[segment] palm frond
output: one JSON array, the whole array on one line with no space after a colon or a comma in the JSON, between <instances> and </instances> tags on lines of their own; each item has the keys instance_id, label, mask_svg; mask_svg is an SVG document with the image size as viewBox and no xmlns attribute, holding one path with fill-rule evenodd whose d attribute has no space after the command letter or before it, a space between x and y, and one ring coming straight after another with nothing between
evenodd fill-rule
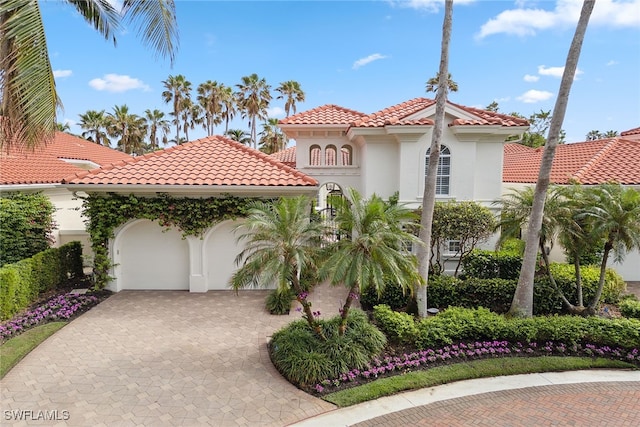
<instances>
[{"instance_id":1,"label":"palm frond","mask_svg":"<svg viewBox=\"0 0 640 427\"><path fill-rule=\"evenodd\" d=\"M138 33L142 38L144 43L152 48L159 54L164 57L168 57L173 65L179 44L176 17L175 4L173 0L124 0L121 12L125 20L133 24L138 27Z\"/></svg>"}]
</instances>

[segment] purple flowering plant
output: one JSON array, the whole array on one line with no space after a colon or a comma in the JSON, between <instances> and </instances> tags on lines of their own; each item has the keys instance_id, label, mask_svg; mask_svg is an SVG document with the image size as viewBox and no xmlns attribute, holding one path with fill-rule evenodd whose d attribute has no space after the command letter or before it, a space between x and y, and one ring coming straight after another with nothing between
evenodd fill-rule
<instances>
[{"instance_id":1,"label":"purple flowering plant","mask_svg":"<svg viewBox=\"0 0 640 427\"><path fill-rule=\"evenodd\" d=\"M4 341L25 331L36 326L52 321L68 320L75 315L83 312L99 303L100 299L94 295L80 295L68 293L52 297L33 308L7 321L0 324L0 341Z\"/></svg>"},{"instance_id":2,"label":"purple flowering plant","mask_svg":"<svg viewBox=\"0 0 640 427\"><path fill-rule=\"evenodd\" d=\"M629 350L589 344L573 344L569 345L559 342L548 341L539 345L535 342L524 343L520 342L496 341L461 342L436 349L429 349L403 354L399 356L390 356L376 357L363 369L355 369L342 374L338 377L326 379L315 385L312 389L316 394L327 394L338 390L339 388L353 386L385 376L395 375L417 370L421 370L445 364L493 357L526 356L536 355L545 356L557 355L602 357L629 362L640 366L640 350L636 348Z\"/></svg>"}]
</instances>

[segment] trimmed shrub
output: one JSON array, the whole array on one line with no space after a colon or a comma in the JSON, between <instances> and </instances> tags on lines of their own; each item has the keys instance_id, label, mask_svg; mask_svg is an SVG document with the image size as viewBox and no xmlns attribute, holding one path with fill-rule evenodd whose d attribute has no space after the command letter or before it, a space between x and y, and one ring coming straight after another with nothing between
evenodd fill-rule
<instances>
[{"instance_id":1,"label":"trimmed shrub","mask_svg":"<svg viewBox=\"0 0 640 427\"><path fill-rule=\"evenodd\" d=\"M346 333L342 336L338 335L339 316L326 320L318 320L327 339L323 341L316 336L305 320L299 320L291 323L273 334L270 344L270 350L271 360L280 373L292 383L302 386L313 384L327 378L332 378L347 372L351 369L359 369L365 367L370 360L381 352L386 342L384 334L368 321L366 314L359 310L351 310L348 317Z\"/></svg>"},{"instance_id":2,"label":"trimmed shrub","mask_svg":"<svg viewBox=\"0 0 640 427\"><path fill-rule=\"evenodd\" d=\"M68 279L72 277L80 277L81 273L77 273L82 264L81 253L81 246L79 242L72 242L59 248L48 249L31 257L12 264L8 264L0 267L0 320L5 320L32 304L38 298L41 293L53 290L67 283Z\"/></svg>"},{"instance_id":3,"label":"trimmed shrub","mask_svg":"<svg viewBox=\"0 0 640 427\"><path fill-rule=\"evenodd\" d=\"M576 316L540 316L522 319L518 318L509 319L483 308L472 309L450 308L435 316L423 319L415 323L415 329L405 329L404 342L422 349L441 347L458 341L507 340L513 342L521 341L542 343L548 341L555 341L567 343L605 345L631 349L640 346L640 320L632 319L608 319L596 317L585 318ZM401 313L397 313L383 307L377 307L374 311L375 319L383 332L393 336L394 332L387 329L398 323L402 324L407 321ZM379 320L379 315L384 321Z\"/></svg>"},{"instance_id":4,"label":"trimmed shrub","mask_svg":"<svg viewBox=\"0 0 640 427\"><path fill-rule=\"evenodd\" d=\"M370 310L376 305L385 304L395 310L404 308L408 306L411 299L411 294L408 289L405 293L399 284L393 283L387 283L380 294L378 294L373 286L367 288L360 297L360 302L363 309Z\"/></svg>"},{"instance_id":5,"label":"trimmed shrub","mask_svg":"<svg viewBox=\"0 0 640 427\"><path fill-rule=\"evenodd\" d=\"M498 252L483 250L475 250L463 260L462 266L464 273L464 277L472 277L486 279L494 278L507 279L518 279L522 263L522 257L512 250L506 251L498 251Z\"/></svg>"},{"instance_id":6,"label":"trimmed shrub","mask_svg":"<svg viewBox=\"0 0 640 427\"><path fill-rule=\"evenodd\" d=\"M625 298L619 305L620 312L624 317L631 318L640 319L640 303L637 299L629 298Z\"/></svg>"},{"instance_id":7,"label":"trimmed shrub","mask_svg":"<svg viewBox=\"0 0 640 427\"><path fill-rule=\"evenodd\" d=\"M468 278L464 280L456 279L449 276L430 276L428 291L429 305L443 309L450 306L470 308L485 307L497 313L505 313L509 310L517 284L517 280ZM534 315L542 315L563 313L565 309L562 301L546 275L536 277L534 287ZM551 264L551 270L557 284L571 303L577 303L577 294L575 284L575 276L573 266L562 264ZM614 303L618 301L625 287L623 279L612 269L607 269L601 302ZM591 301L596 292L599 276L599 267L591 266L586 266L581 269L582 275L584 300L585 304Z\"/></svg>"},{"instance_id":8,"label":"trimmed shrub","mask_svg":"<svg viewBox=\"0 0 640 427\"><path fill-rule=\"evenodd\" d=\"M393 311L388 305L379 305L374 307L373 311L376 324L384 333L388 339L394 342L407 344L412 343L417 332L417 327L414 317L410 314Z\"/></svg>"}]
</instances>

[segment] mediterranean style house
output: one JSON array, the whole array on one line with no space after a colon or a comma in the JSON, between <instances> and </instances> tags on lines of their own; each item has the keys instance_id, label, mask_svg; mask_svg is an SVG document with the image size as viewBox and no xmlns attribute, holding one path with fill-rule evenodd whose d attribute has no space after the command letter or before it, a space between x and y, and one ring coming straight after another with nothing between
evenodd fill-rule
<instances>
[{"instance_id":1,"label":"mediterranean style house","mask_svg":"<svg viewBox=\"0 0 640 427\"><path fill-rule=\"evenodd\" d=\"M53 141L45 146L30 150L13 147L0 151L0 192L40 192L47 196L55 207L54 220L58 226L53 232L54 244L58 246L76 240L83 242L84 255L90 257L90 246L83 218L80 210L82 203L60 184L65 177L83 171L130 159L129 155L63 132L56 132Z\"/></svg>"}]
</instances>

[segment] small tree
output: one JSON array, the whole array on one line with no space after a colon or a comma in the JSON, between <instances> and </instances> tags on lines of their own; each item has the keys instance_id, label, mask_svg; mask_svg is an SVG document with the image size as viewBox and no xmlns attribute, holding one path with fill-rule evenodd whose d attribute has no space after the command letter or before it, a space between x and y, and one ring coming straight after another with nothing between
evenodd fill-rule
<instances>
[{"instance_id":1,"label":"small tree","mask_svg":"<svg viewBox=\"0 0 640 427\"><path fill-rule=\"evenodd\" d=\"M372 287L380 294L384 288L386 282L391 281L411 292L415 283L421 283L421 278L417 270L417 259L408 251L407 244L421 244L421 240L404 229L404 225L416 219L415 214L412 210L393 202L387 202L374 194L369 200L363 198L356 190L348 188L344 197L333 197L332 205L336 207L336 216L334 220L342 235L346 236L329 247L329 257L320 269L320 277L328 278L332 284L344 284L350 291L341 310L341 320L338 334L343 335L346 328L347 317L354 299L358 299L360 294L366 289Z\"/></svg>"},{"instance_id":2,"label":"small tree","mask_svg":"<svg viewBox=\"0 0 640 427\"><path fill-rule=\"evenodd\" d=\"M309 289L302 277L317 270L318 264L322 257L321 244L326 234L326 227L320 222L310 220L311 201L306 195L293 198L282 198L273 203L265 202L255 202L249 209L247 219L237 227L235 231L241 233L238 238L238 242L246 242L246 246L236 258L236 262L240 267L231 278L230 284L233 289L237 290L252 286L263 287L274 285L282 292L292 289L303 308L305 318L310 326L320 338L324 339L324 335L319 324L315 320L315 316L311 309L311 303L307 300Z\"/></svg>"},{"instance_id":3,"label":"small tree","mask_svg":"<svg viewBox=\"0 0 640 427\"><path fill-rule=\"evenodd\" d=\"M431 262L431 272L437 273L442 272L443 267L442 263L443 259L442 249L447 245L448 241L457 241L456 250L453 256L458 258L454 275L457 277L461 265L464 259L480 242L485 241L492 235L495 228L495 222L494 217L489 209L474 202L448 202L444 203L436 203L434 211L432 230L431 251L432 255Z\"/></svg>"}]
</instances>

